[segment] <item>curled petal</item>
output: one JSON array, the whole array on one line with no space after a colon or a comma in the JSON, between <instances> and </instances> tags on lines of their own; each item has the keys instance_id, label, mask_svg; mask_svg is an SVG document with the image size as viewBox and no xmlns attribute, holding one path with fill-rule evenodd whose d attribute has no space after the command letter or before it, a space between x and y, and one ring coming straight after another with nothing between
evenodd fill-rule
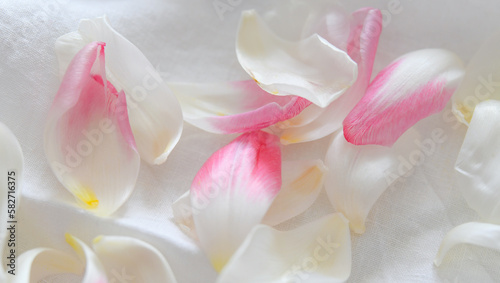
<instances>
[{"instance_id":1,"label":"curled petal","mask_svg":"<svg viewBox=\"0 0 500 283\"><path fill-rule=\"evenodd\" d=\"M113 29L109 24L106 17L89 20L87 19L81 21L78 32L69 33L59 38L56 43L56 51L59 61L61 73L66 69L72 56L86 44L93 41L101 41L107 43L107 55L106 70L109 81L119 90L123 90L126 95L131 126L141 158L151 164L160 164L164 162L180 138L182 130L182 113L178 102L163 80L159 73L147 59L138 48Z\"/></svg>"},{"instance_id":2,"label":"curled petal","mask_svg":"<svg viewBox=\"0 0 500 283\"><path fill-rule=\"evenodd\" d=\"M72 247L80 259L81 261L85 263L85 272L83 278L82 283L107 283L108 281L105 270L102 264L94 252L87 245L77 238L69 234L66 234L66 240L68 244Z\"/></svg>"},{"instance_id":3,"label":"curled petal","mask_svg":"<svg viewBox=\"0 0 500 283\"><path fill-rule=\"evenodd\" d=\"M401 155L410 152L411 145L416 138L414 132L408 132L391 148L375 145L356 146L347 142L341 130L335 137L328 150L325 163L329 169L325 179L325 188L329 198L336 210L344 214L347 219L352 230L357 233L364 233L366 217L376 201L385 190L396 180L410 171L413 165Z\"/></svg>"},{"instance_id":4,"label":"curled petal","mask_svg":"<svg viewBox=\"0 0 500 283\"><path fill-rule=\"evenodd\" d=\"M497 32L485 42L470 61L466 69L466 73L461 83L452 98L453 103L452 110L457 119L468 126L473 115L474 109L479 102L491 99L500 100L500 32Z\"/></svg>"},{"instance_id":5,"label":"curled petal","mask_svg":"<svg viewBox=\"0 0 500 283\"><path fill-rule=\"evenodd\" d=\"M347 26L341 21L335 21L338 10L334 10L327 14L320 23L318 28L323 36L331 42L339 42L344 49L353 60L357 63L358 69L358 76L356 82L340 97L334 101L326 108L321 108L315 105L311 105L295 117L276 125L272 130L280 134L281 142L284 144L303 142L314 140L324 137L336 131L342 127L342 122L347 115L363 96L371 78L373 64L378 44L380 34L382 30L382 17L381 13L378 9L366 8L362 8L352 14L347 22ZM345 38L346 43L343 43L336 39L342 29L349 31L349 36Z\"/></svg>"},{"instance_id":6,"label":"curled petal","mask_svg":"<svg viewBox=\"0 0 500 283\"><path fill-rule=\"evenodd\" d=\"M456 161L455 168L458 172L458 176L457 183L470 207L474 209L485 221L500 224L500 176L497 171L500 163L500 152L497 145L500 143L500 101L493 100L489 100L479 103L475 108L474 113L468 130Z\"/></svg>"},{"instance_id":7,"label":"curled petal","mask_svg":"<svg viewBox=\"0 0 500 283\"><path fill-rule=\"evenodd\" d=\"M15 276L9 276L9 282L15 283L36 282L43 282L42 280L51 275L66 273L70 273L78 275L82 275L85 269L85 265L73 256L67 254L53 249L43 248L37 248L23 253L19 256L17 264L21 267L16 272Z\"/></svg>"},{"instance_id":8,"label":"curled petal","mask_svg":"<svg viewBox=\"0 0 500 283\"><path fill-rule=\"evenodd\" d=\"M242 135L226 146L216 152L207 160L194 179L190 190L191 204L199 213L193 214L196 231L202 248L208 256L216 270L220 271L235 251L243 241L250 230L261 221L281 187L281 153L277 136L259 131Z\"/></svg>"},{"instance_id":9,"label":"curled petal","mask_svg":"<svg viewBox=\"0 0 500 283\"><path fill-rule=\"evenodd\" d=\"M133 238L120 236L99 236L94 239L93 244L93 248L95 252L108 272L109 277L123 280L127 282L154 282L175 283L177 282L168 263L161 253L154 247L147 243Z\"/></svg>"},{"instance_id":10,"label":"curled petal","mask_svg":"<svg viewBox=\"0 0 500 283\"><path fill-rule=\"evenodd\" d=\"M440 266L446 254L455 246L461 244L470 244L482 247L493 249L500 251L500 226L494 224L473 222L469 222L458 226L449 231L444 238L442 242L437 255L434 261L435 265Z\"/></svg>"},{"instance_id":11,"label":"curled petal","mask_svg":"<svg viewBox=\"0 0 500 283\"><path fill-rule=\"evenodd\" d=\"M239 282L243 283L266 282L270 283L289 282L343 282L347 280L351 271L351 245L348 221L339 213L329 215L291 231L277 231L270 227L263 225L255 227L238 250L231 259L221 273L217 281L219 283Z\"/></svg>"},{"instance_id":12,"label":"curled petal","mask_svg":"<svg viewBox=\"0 0 500 283\"><path fill-rule=\"evenodd\" d=\"M256 85L253 80L226 83L212 84L169 83L169 87L173 90L180 102L184 115L185 121L209 132L225 134L253 131L262 129L281 121L289 119L297 115L311 103L305 99L297 96L277 96L269 94Z\"/></svg>"},{"instance_id":13,"label":"curled petal","mask_svg":"<svg viewBox=\"0 0 500 283\"><path fill-rule=\"evenodd\" d=\"M173 219L177 225L186 235L195 240L197 240L197 237L194 223L193 214L199 212L193 209L191 202L190 191L187 191L175 201L172 205L173 215Z\"/></svg>"},{"instance_id":14,"label":"curled petal","mask_svg":"<svg viewBox=\"0 0 500 283\"><path fill-rule=\"evenodd\" d=\"M124 92L117 92L113 85L106 79L106 74L104 70L104 43L94 42L87 45L76 55L68 68L52 106L46 124L44 142L46 155L52 170L65 188L73 194L80 205L98 215L106 216L114 212L127 200L134 188L139 169L140 161L133 135L129 123Z\"/></svg>"},{"instance_id":15,"label":"curled petal","mask_svg":"<svg viewBox=\"0 0 500 283\"><path fill-rule=\"evenodd\" d=\"M265 216L262 223L271 226L279 224L298 215L308 209L314 202L320 193L323 186L324 175L327 169L321 160L310 160L308 161L298 161L284 162L282 166L282 187Z\"/></svg>"},{"instance_id":16,"label":"curled petal","mask_svg":"<svg viewBox=\"0 0 500 283\"><path fill-rule=\"evenodd\" d=\"M357 65L344 51L334 46L319 35L315 34L296 42L285 41L274 34L254 11L244 11L238 33L236 52L240 63L245 70L263 89L272 94L279 95L296 95L304 98L321 107L325 107L340 96L357 80Z\"/></svg>"},{"instance_id":17,"label":"curled petal","mask_svg":"<svg viewBox=\"0 0 500 283\"><path fill-rule=\"evenodd\" d=\"M358 145L374 144L388 146L392 146L397 139L408 129L418 121L442 110L460 82L463 75L462 61L453 53L445 50L437 49L425 49L406 54L396 60L379 73L369 86L365 95L344 120L343 127L346 139L351 143Z\"/></svg>"}]
</instances>

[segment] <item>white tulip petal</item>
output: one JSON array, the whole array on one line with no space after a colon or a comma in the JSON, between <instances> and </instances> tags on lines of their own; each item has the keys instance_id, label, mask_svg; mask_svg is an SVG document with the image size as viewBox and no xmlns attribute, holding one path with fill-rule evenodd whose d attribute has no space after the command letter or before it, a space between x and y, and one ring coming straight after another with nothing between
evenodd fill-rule
<instances>
[{"instance_id":1,"label":"white tulip petal","mask_svg":"<svg viewBox=\"0 0 500 283\"><path fill-rule=\"evenodd\" d=\"M306 210L315 202L323 187L324 174L327 169L321 160L311 160L307 161L295 161L283 162L282 167L282 187L261 223L271 226L279 224L298 215Z\"/></svg>"},{"instance_id":2,"label":"white tulip petal","mask_svg":"<svg viewBox=\"0 0 500 283\"><path fill-rule=\"evenodd\" d=\"M462 244L470 244L500 251L500 226L495 224L472 222L462 224L454 228L447 233L442 242L437 255L434 261L435 265L440 266L447 252L457 245Z\"/></svg>"},{"instance_id":3,"label":"white tulip petal","mask_svg":"<svg viewBox=\"0 0 500 283\"><path fill-rule=\"evenodd\" d=\"M255 227L222 271L217 281L219 283L256 283L304 282L317 283L345 282L349 277L351 270L351 250L350 233L347 220L339 212L322 218L291 231L278 231L270 227L263 225Z\"/></svg>"},{"instance_id":4,"label":"white tulip petal","mask_svg":"<svg viewBox=\"0 0 500 283\"><path fill-rule=\"evenodd\" d=\"M177 282L168 263L162 254L153 246L140 240L128 237L118 236L99 236L94 239L93 244L93 248L95 252L108 272L108 276L111 280L115 279L119 282L128 282L147 283L152 282L173 283Z\"/></svg>"},{"instance_id":5,"label":"white tulip petal","mask_svg":"<svg viewBox=\"0 0 500 283\"><path fill-rule=\"evenodd\" d=\"M197 240L197 237L193 217L193 213L198 213L198 211L193 211L193 206L192 208L191 202L190 191L188 191L181 196L172 204L173 216L175 222L182 231L192 239Z\"/></svg>"},{"instance_id":6,"label":"white tulip petal","mask_svg":"<svg viewBox=\"0 0 500 283\"><path fill-rule=\"evenodd\" d=\"M474 109L479 102L491 99L500 100L500 32L497 32L485 42L470 61L467 67L465 76L452 98L453 104L452 111L461 122L467 125L469 124L473 115Z\"/></svg>"},{"instance_id":7,"label":"white tulip petal","mask_svg":"<svg viewBox=\"0 0 500 283\"><path fill-rule=\"evenodd\" d=\"M263 89L272 94L279 95L296 95L304 98L321 107L325 107L340 96L357 80L357 65L346 52L332 45L328 41L316 34L296 42L285 41L274 34L254 11L244 11L238 33L236 52L240 63L245 70Z\"/></svg>"},{"instance_id":8,"label":"white tulip petal","mask_svg":"<svg viewBox=\"0 0 500 283\"><path fill-rule=\"evenodd\" d=\"M84 208L100 216L108 216L118 209L128 198L134 189L139 170L140 160L128 120L125 96L122 91L118 93L111 83L107 81L104 69L104 43L95 42L85 46L75 57L68 69L55 98L46 123L44 142L46 155L52 170L64 187L74 195L78 203Z\"/></svg>"},{"instance_id":9,"label":"white tulip petal","mask_svg":"<svg viewBox=\"0 0 500 283\"><path fill-rule=\"evenodd\" d=\"M107 57L106 68L108 79L119 91L123 90L126 94L131 127L134 135L141 158L151 164L160 164L164 162L180 138L183 122L181 108L175 97L163 80L159 73L135 45L130 42L112 28L105 17L88 20L82 20L78 32L70 33L59 38L56 43L56 52L58 56L61 72L66 69L72 56L85 45L93 41L101 41L106 43L107 49Z\"/></svg>"},{"instance_id":10,"label":"white tulip petal","mask_svg":"<svg viewBox=\"0 0 500 283\"><path fill-rule=\"evenodd\" d=\"M16 221L16 209L19 208L21 192L20 194L23 171L23 154L19 143L13 133L4 124L0 123L0 197L0 222L3 228L0 229L0 254L5 254L2 252L6 246L7 247L6 239L10 232L6 229L9 225L8 221ZM5 266L0 267L0 280L4 280L5 273L4 275ZM9 205L15 205L14 209L9 208ZM13 226L17 226L15 222Z\"/></svg>"},{"instance_id":11,"label":"white tulip petal","mask_svg":"<svg viewBox=\"0 0 500 283\"><path fill-rule=\"evenodd\" d=\"M325 163L328 169L325 180L325 188L331 202L338 212L342 212L349 221L351 229L357 233L365 233L365 220L373 205L383 192L398 178L405 175L415 166L413 162L404 157L402 153L410 153L410 149L416 147L412 145L415 141L423 147L428 147L427 142L419 142L414 132L410 131L406 134L391 148L376 145L356 146L346 141L341 130L336 135L328 150ZM427 148L416 151L420 156L417 160L425 159L424 152Z\"/></svg>"},{"instance_id":12,"label":"white tulip petal","mask_svg":"<svg viewBox=\"0 0 500 283\"><path fill-rule=\"evenodd\" d=\"M66 273L71 273L79 275L82 275L85 269L85 265L73 256L67 254L54 249L42 248L35 248L37 249L30 250L20 255L17 262L17 272L15 276L9 276L9 282L15 283L38 282L51 275Z\"/></svg>"},{"instance_id":13,"label":"white tulip petal","mask_svg":"<svg viewBox=\"0 0 500 283\"><path fill-rule=\"evenodd\" d=\"M185 121L209 132L227 134L253 131L262 129L281 121L289 119L297 115L312 103L305 99L295 96L277 96L269 94L260 88L252 79L248 81L239 81L223 83L205 84L175 83L169 83L169 87L173 90L180 102L184 115Z\"/></svg>"},{"instance_id":14,"label":"white tulip petal","mask_svg":"<svg viewBox=\"0 0 500 283\"><path fill-rule=\"evenodd\" d=\"M498 173L498 166L500 163L500 151L498 147L500 143L500 101L494 100L489 100L480 103L476 106L468 130L456 161L455 168L459 173L456 184L461 190L470 207L474 209L486 222L500 224L500 176Z\"/></svg>"},{"instance_id":15,"label":"white tulip petal","mask_svg":"<svg viewBox=\"0 0 500 283\"><path fill-rule=\"evenodd\" d=\"M87 245L77 238L69 234L66 234L66 240L71 246L79 257L81 261L85 263L85 272L83 278L82 283L107 283L108 281L105 270L102 264L94 252Z\"/></svg>"}]
</instances>

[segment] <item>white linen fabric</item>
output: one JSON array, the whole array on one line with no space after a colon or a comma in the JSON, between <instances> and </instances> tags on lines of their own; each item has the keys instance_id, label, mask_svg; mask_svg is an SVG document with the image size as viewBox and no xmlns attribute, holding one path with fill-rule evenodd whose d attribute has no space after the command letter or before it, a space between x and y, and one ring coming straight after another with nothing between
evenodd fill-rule
<instances>
[{"instance_id":1,"label":"white linen fabric","mask_svg":"<svg viewBox=\"0 0 500 283\"><path fill-rule=\"evenodd\" d=\"M60 83L54 45L56 38L77 29L80 19L107 15L112 26L138 47L161 73L166 81L185 82L212 82L249 79L238 63L235 52L235 39L241 11L249 8L264 12L272 1L186 0L101 1L67 0L0 0L0 121L9 127L18 138L24 152L25 170L17 236L18 246L17 254L36 247L49 247L73 253L64 240L64 233L68 232L88 243L97 235L123 235L136 237L153 245L163 253L180 283L215 282L217 274L197 245L172 222L172 203L188 189L196 173L208 157L237 136L209 134L186 123L180 142L165 163L158 167L142 163L136 188L128 201L109 219L100 219L76 207L73 198L57 180L50 169L43 151L43 128L54 96ZM352 273L348 282L500 282L500 253L477 247L463 246L452 249L438 269L432 264L444 234L459 224L479 220L477 214L469 208L454 184L455 174L453 166L467 128L455 120L448 105L444 111L421 121L415 127L420 133L422 143L428 139L433 142L429 149L402 157L401 165L413 168L406 178L393 184L379 199L368 216L365 234L352 234ZM381 9L384 15L384 26L375 63L374 74L400 55L421 48L445 48L456 52L467 63L474 53L498 25L499 0L467 1L342 0L345 9L350 12L366 5ZM283 147L283 160L324 158L330 136L318 141ZM313 206L304 213L276 228L284 230L294 228L332 212L332 207L324 191ZM47 278L46 282L79 282L75 276L56 277ZM445 139L432 140L431 131L442 128ZM410 165L417 155L424 157L421 165ZM222 2L226 10L216 8Z\"/></svg>"}]
</instances>

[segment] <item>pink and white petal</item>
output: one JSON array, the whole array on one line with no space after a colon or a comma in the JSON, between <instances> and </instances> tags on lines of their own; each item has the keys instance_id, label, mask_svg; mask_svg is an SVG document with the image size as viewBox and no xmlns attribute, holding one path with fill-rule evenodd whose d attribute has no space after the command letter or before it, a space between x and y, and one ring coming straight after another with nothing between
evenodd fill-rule
<instances>
[{"instance_id":1,"label":"pink and white petal","mask_svg":"<svg viewBox=\"0 0 500 283\"><path fill-rule=\"evenodd\" d=\"M239 61L244 70L267 92L277 95L296 95L304 98L321 107L325 107L340 96L357 80L357 65L344 51L334 46L324 39L316 34L295 42L286 41L278 37L268 28L263 20L259 17L255 11L244 11L238 33L236 53Z\"/></svg>"},{"instance_id":2,"label":"pink and white petal","mask_svg":"<svg viewBox=\"0 0 500 283\"><path fill-rule=\"evenodd\" d=\"M277 96L269 94L260 88L253 80L211 84L169 83L169 86L176 95L181 105L184 115L185 121L206 131L223 134L253 131L262 129L281 121L289 119L297 115L311 103L305 99L297 96Z\"/></svg>"},{"instance_id":3,"label":"pink and white petal","mask_svg":"<svg viewBox=\"0 0 500 283\"><path fill-rule=\"evenodd\" d=\"M418 139L415 132L409 131L391 148L375 145L356 146L346 141L341 130L335 136L327 152L325 164L329 168L325 178L325 188L329 198L336 211L343 213L348 220L351 228L355 233L361 234L365 232L365 221L373 205L384 191L398 178L407 174L410 169L402 165L401 155L410 153L411 149L414 149L413 142Z\"/></svg>"},{"instance_id":4,"label":"pink and white petal","mask_svg":"<svg viewBox=\"0 0 500 283\"><path fill-rule=\"evenodd\" d=\"M461 83L452 98L453 103L452 110L458 120L467 125L470 123L476 105L482 101L490 99L500 100L500 66L500 32L496 32L493 36L486 41L469 62L466 69L466 73Z\"/></svg>"},{"instance_id":5,"label":"pink and white petal","mask_svg":"<svg viewBox=\"0 0 500 283\"><path fill-rule=\"evenodd\" d=\"M397 139L410 127L420 120L443 109L462 79L464 71L462 61L452 52L440 49L423 49L406 54L396 60L379 73L369 86L365 95L344 120L343 127L346 139L353 144L360 145L374 144L388 146L392 146Z\"/></svg>"},{"instance_id":6,"label":"pink and white petal","mask_svg":"<svg viewBox=\"0 0 500 283\"><path fill-rule=\"evenodd\" d=\"M311 141L324 137L342 128L342 122L347 115L363 96L370 81L375 56L377 49L380 34L382 30L382 16L380 10L368 8L363 8L353 13L350 18L350 32L347 41L346 48L348 55L356 61L358 65L358 77L356 83L347 90L346 93L333 102L326 108L321 108L315 105L311 105L294 118L277 124L272 130L280 134L282 144L286 144ZM329 22L327 17L322 24L323 28L327 32L332 33L336 30L334 25ZM326 33L324 38L330 39Z\"/></svg>"},{"instance_id":7,"label":"pink and white petal","mask_svg":"<svg viewBox=\"0 0 500 283\"><path fill-rule=\"evenodd\" d=\"M262 222L263 224L271 226L277 225L298 215L305 211L315 202L323 187L324 176L327 169L321 160L294 161L283 162L282 167L282 187L265 216Z\"/></svg>"},{"instance_id":8,"label":"pink and white petal","mask_svg":"<svg viewBox=\"0 0 500 283\"><path fill-rule=\"evenodd\" d=\"M173 215L173 219L181 231L185 233L189 237L198 242L198 239L194 223L193 214L198 212L194 210L191 204L190 190L187 192L180 196L172 205Z\"/></svg>"},{"instance_id":9,"label":"pink and white petal","mask_svg":"<svg viewBox=\"0 0 500 283\"><path fill-rule=\"evenodd\" d=\"M74 250L78 256L81 262L85 263L85 271L83 277L82 283L107 283L108 281L104 267L94 252L87 245L77 238L67 233L65 236L67 242Z\"/></svg>"},{"instance_id":10,"label":"pink and white petal","mask_svg":"<svg viewBox=\"0 0 500 283\"><path fill-rule=\"evenodd\" d=\"M498 168L500 164L500 151L497 145L500 143L500 101L494 100L488 100L478 104L475 108L468 130L456 161L455 168L458 171L456 184L459 188L470 207L476 211L484 221L493 223L500 224L500 179L498 172Z\"/></svg>"},{"instance_id":11,"label":"pink and white petal","mask_svg":"<svg viewBox=\"0 0 500 283\"><path fill-rule=\"evenodd\" d=\"M160 164L164 162L179 140L183 125L182 113L179 103L164 81L160 74L147 59L138 48L111 27L105 17L81 20L77 34L73 33L63 36L55 43L61 69L65 66L70 54L76 51L78 46L94 41L104 41L107 45L107 57L106 70L109 81L119 90L123 90L126 94L131 127L142 159L151 164Z\"/></svg>"},{"instance_id":12,"label":"pink and white petal","mask_svg":"<svg viewBox=\"0 0 500 283\"><path fill-rule=\"evenodd\" d=\"M339 213L329 215L291 231L279 231L264 225L260 225L254 228L220 274L217 283L228 283L237 282L244 283L265 282L269 283L290 282L344 282L350 277L352 260L350 234L347 220Z\"/></svg>"},{"instance_id":13,"label":"pink and white petal","mask_svg":"<svg viewBox=\"0 0 500 283\"><path fill-rule=\"evenodd\" d=\"M169 265L165 258L156 248L149 244L140 240L133 238L121 236L97 236L93 242L93 249L101 261L108 273L108 278L114 278L128 282L152 282L173 283L177 282Z\"/></svg>"},{"instance_id":14,"label":"pink and white petal","mask_svg":"<svg viewBox=\"0 0 500 283\"><path fill-rule=\"evenodd\" d=\"M434 262L436 266L440 266L447 253L454 247L460 244L468 244L500 251L500 226L495 224L474 222L471 222L462 224L454 228L447 233L442 242Z\"/></svg>"},{"instance_id":15,"label":"pink and white petal","mask_svg":"<svg viewBox=\"0 0 500 283\"><path fill-rule=\"evenodd\" d=\"M115 211L127 200L134 188L138 174L140 162L133 135L128 120L127 105L123 91L118 93L112 84L106 80L104 69L104 43L94 42L87 45L75 56L68 69L50 110L46 124L44 140L46 156L53 172L66 189L74 195L79 205L100 216L106 216L111 214Z\"/></svg>"},{"instance_id":16,"label":"pink and white petal","mask_svg":"<svg viewBox=\"0 0 500 283\"><path fill-rule=\"evenodd\" d=\"M213 154L205 163L194 179L190 192L192 208L200 212L193 215L196 231L202 248L217 271L221 270L254 226L260 223L281 187L281 154L278 137L261 131L245 133Z\"/></svg>"},{"instance_id":17,"label":"pink and white petal","mask_svg":"<svg viewBox=\"0 0 500 283\"><path fill-rule=\"evenodd\" d=\"M22 187L23 170L24 162L23 153L20 145L17 139L10 129L2 123L0 123L0 168L1 172L0 181L0 208L3 213L0 214L0 220L3 226L0 230L0 252L7 248L7 239L8 227L7 220L16 220L16 213L9 213L8 204L13 200L15 200L16 207L19 207ZM0 279L4 280L4 266L0 267Z\"/></svg>"},{"instance_id":18,"label":"pink and white petal","mask_svg":"<svg viewBox=\"0 0 500 283\"><path fill-rule=\"evenodd\" d=\"M2 282L16 283L35 282L43 282L43 280L52 275L61 274L66 274L71 273L77 275L82 275L85 269L85 264L81 262L75 257L54 249L44 248L37 248L25 252L18 257L17 264L18 268L14 276L9 275L7 280Z\"/></svg>"}]
</instances>

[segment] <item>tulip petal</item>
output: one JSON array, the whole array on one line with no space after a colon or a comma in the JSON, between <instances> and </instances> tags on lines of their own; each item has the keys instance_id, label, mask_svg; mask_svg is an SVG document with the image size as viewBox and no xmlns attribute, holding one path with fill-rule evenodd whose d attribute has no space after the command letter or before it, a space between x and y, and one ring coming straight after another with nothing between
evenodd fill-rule
<instances>
[{"instance_id":1,"label":"tulip petal","mask_svg":"<svg viewBox=\"0 0 500 283\"><path fill-rule=\"evenodd\" d=\"M196 233L193 216L194 213L199 213L199 211L194 210L191 204L191 200L190 191L187 191L175 201L172 205L173 215L173 219L181 231L194 240L198 240Z\"/></svg>"},{"instance_id":2,"label":"tulip petal","mask_svg":"<svg viewBox=\"0 0 500 283\"><path fill-rule=\"evenodd\" d=\"M115 211L127 200L134 188L139 169L140 160L128 120L125 96L122 91L118 93L112 84L106 80L106 75L104 71L104 43L95 42L87 45L75 56L67 71L50 111L45 130L45 152L51 168L64 187L74 195L80 205L98 215L105 216L109 215Z\"/></svg>"},{"instance_id":3,"label":"tulip petal","mask_svg":"<svg viewBox=\"0 0 500 283\"><path fill-rule=\"evenodd\" d=\"M268 283L291 282L344 282L350 276L351 268L351 246L348 222L339 212L327 216L291 231L277 231L270 227L262 225L255 227L245 241L231 259L221 273L217 281L219 283L239 282L244 283L264 282Z\"/></svg>"},{"instance_id":4,"label":"tulip petal","mask_svg":"<svg viewBox=\"0 0 500 283\"><path fill-rule=\"evenodd\" d=\"M325 188L331 202L337 211L343 213L349 221L349 225L354 232L361 234L365 232L365 220L372 207L380 196L392 183L411 169L412 165L401 156L402 153L410 152L413 140L417 140L412 130L406 134L391 148L375 145L356 146L347 142L341 130L335 137L327 152L325 164L329 169L325 178Z\"/></svg>"},{"instance_id":5,"label":"tulip petal","mask_svg":"<svg viewBox=\"0 0 500 283\"><path fill-rule=\"evenodd\" d=\"M37 248L23 253L19 256L17 264L21 267L17 271L16 275L11 277L9 282L15 283L34 282L43 282L42 280L51 275L66 273L71 273L79 275L83 274L86 266L74 257L62 252L53 249L43 248Z\"/></svg>"},{"instance_id":6,"label":"tulip petal","mask_svg":"<svg viewBox=\"0 0 500 283\"><path fill-rule=\"evenodd\" d=\"M498 165L500 162L500 153L497 146L500 142L500 101L494 100L490 100L479 103L475 108L474 113L468 130L456 161L455 168L459 173L457 176L457 183L470 207L477 211L484 221L500 224L500 177L497 171Z\"/></svg>"},{"instance_id":7,"label":"tulip petal","mask_svg":"<svg viewBox=\"0 0 500 283\"><path fill-rule=\"evenodd\" d=\"M324 173L327 169L321 160L310 160L308 161L298 161L284 162L282 166L282 187L265 216L262 223L271 226L279 224L300 214L309 208L315 201L320 193L323 186Z\"/></svg>"},{"instance_id":8,"label":"tulip petal","mask_svg":"<svg viewBox=\"0 0 500 283\"><path fill-rule=\"evenodd\" d=\"M254 226L261 221L281 187L281 154L278 137L261 131L244 134L213 154L205 163L194 179L190 193L192 206L201 213L193 213L196 230L202 248L208 256L216 270L220 271Z\"/></svg>"},{"instance_id":9,"label":"tulip petal","mask_svg":"<svg viewBox=\"0 0 500 283\"><path fill-rule=\"evenodd\" d=\"M453 106L452 111L462 123L469 125L476 105L482 101L490 99L500 100L500 32L498 32L486 41L469 62L466 70L466 74L452 98Z\"/></svg>"},{"instance_id":10,"label":"tulip petal","mask_svg":"<svg viewBox=\"0 0 500 283\"><path fill-rule=\"evenodd\" d=\"M184 115L185 121L204 130L211 132L224 134L245 132L259 130L267 127L281 121L289 119L297 115L311 103L303 98L295 96L278 96L272 95L262 90L253 80L226 83L210 84L170 83L168 85L176 95L181 105Z\"/></svg>"},{"instance_id":11,"label":"tulip petal","mask_svg":"<svg viewBox=\"0 0 500 283\"><path fill-rule=\"evenodd\" d=\"M11 214L8 205L14 204L16 208L19 208L20 198L21 183L23 172L23 164L24 162L22 150L18 141L12 132L2 123L0 123L0 195L0 210L1 208L0 219L2 225L6 225L9 220L16 220L16 214L15 209ZM0 251L7 246L6 240L8 231L5 226L0 229ZM3 279L4 273L4 266L0 267L0 279Z\"/></svg>"},{"instance_id":12,"label":"tulip petal","mask_svg":"<svg viewBox=\"0 0 500 283\"><path fill-rule=\"evenodd\" d=\"M277 95L296 95L304 98L321 107L325 107L340 96L357 80L357 65L344 51L332 45L328 41L316 34L296 42L286 41L273 33L255 11L244 11L238 33L236 53L239 61L245 71L267 92Z\"/></svg>"},{"instance_id":13,"label":"tulip petal","mask_svg":"<svg viewBox=\"0 0 500 283\"><path fill-rule=\"evenodd\" d=\"M136 141L138 150L142 159L151 164L160 164L164 162L179 140L182 130L183 122L181 108L175 97L163 80L159 73L136 46L130 42L112 28L105 17L88 20L82 20L78 31L60 37L56 43L56 52L58 56L61 72L67 68L71 54L75 54L86 44L93 41L101 41L107 44L107 55L106 70L109 81L119 90L123 90L126 94L131 127Z\"/></svg>"},{"instance_id":14,"label":"tulip petal","mask_svg":"<svg viewBox=\"0 0 500 283\"><path fill-rule=\"evenodd\" d=\"M381 12L377 9L367 8L363 8L351 14L349 26L345 27L342 23L337 23L331 20L336 18L336 14L328 16L321 22L319 30L322 30L322 36L331 42L339 42L336 38L342 29L349 30L349 35L346 41L343 45L348 54L358 64L358 76L355 84L348 89L344 94L325 108L321 108L315 105L311 105L294 118L277 124L273 129L273 131L280 134L282 144L286 144L311 141L324 137L342 128L342 122L347 115L363 96L371 78L372 70L380 34L382 30L382 17Z\"/></svg>"},{"instance_id":15,"label":"tulip petal","mask_svg":"<svg viewBox=\"0 0 500 283\"><path fill-rule=\"evenodd\" d=\"M493 249L500 251L500 226L495 224L472 222L462 224L454 228L447 233L442 242L437 255L434 261L435 265L440 266L446 254L455 246L461 244L470 244L482 247Z\"/></svg>"},{"instance_id":16,"label":"tulip petal","mask_svg":"<svg viewBox=\"0 0 500 283\"><path fill-rule=\"evenodd\" d=\"M107 283L108 281L105 270L102 264L99 260L95 253L85 244L77 238L69 234L65 235L67 242L74 250L82 262L85 262L85 271L82 283Z\"/></svg>"},{"instance_id":17,"label":"tulip petal","mask_svg":"<svg viewBox=\"0 0 500 283\"><path fill-rule=\"evenodd\" d=\"M114 278L120 282L152 282L173 283L177 282L168 263L161 253L155 248L149 244L133 238L120 236L99 236L94 239L93 244L93 249L107 270L109 278Z\"/></svg>"},{"instance_id":18,"label":"tulip petal","mask_svg":"<svg viewBox=\"0 0 500 283\"><path fill-rule=\"evenodd\" d=\"M408 129L418 121L442 110L460 82L463 75L462 61L454 53L441 49L425 49L409 53L397 59L378 74L369 86L365 95L344 120L343 125L345 137L351 143L358 145L374 144L388 146L392 146L397 139Z\"/></svg>"}]
</instances>

